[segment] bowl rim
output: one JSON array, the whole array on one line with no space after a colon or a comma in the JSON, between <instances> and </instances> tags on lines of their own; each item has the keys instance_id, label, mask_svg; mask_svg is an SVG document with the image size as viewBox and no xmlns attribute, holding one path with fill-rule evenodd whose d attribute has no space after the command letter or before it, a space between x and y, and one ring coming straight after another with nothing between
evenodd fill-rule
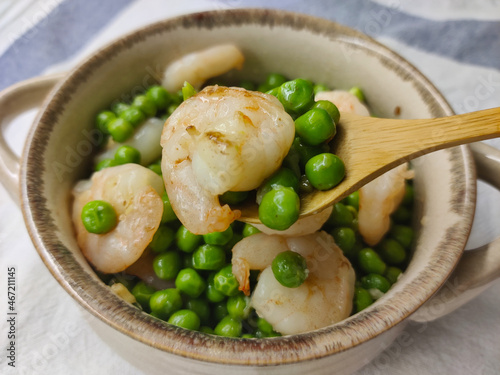
<instances>
[{"instance_id":1,"label":"bowl rim","mask_svg":"<svg viewBox=\"0 0 500 375\"><path fill-rule=\"evenodd\" d=\"M442 286L458 262L471 228L475 204L475 170L470 152L465 145L450 150L456 163L464 166L463 184L465 193L460 201L463 218L454 232L447 235L454 240L441 245L450 252L433 260L437 267L425 271L401 294L421 296L399 310L387 304L376 305L341 322L315 331L297 335L262 339L235 339L218 337L167 325L155 318L142 312L115 296L106 300L96 292L104 291L104 285L91 276L73 259L70 251L57 239L57 228L54 224L43 193L43 162L39 156L44 154L56 106L63 107L77 86L84 83L86 75L97 64L105 64L106 58L156 34L160 34L178 27L192 27L205 28L255 23L265 27L280 26L303 28L314 34L331 37L340 32L340 38L352 44L357 44L377 54L412 76L412 80L434 100L435 110L451 115L453 111L442 95L431 82L410 63L387 47L358 31L328 20L294 12L268 9L231 9L193 13L171 18L151 24L120 37L92 54L75 67L54 89L45 101L29 133L22 159L20 184L22 197L22 211L29 234L40 256L49 270L68 293L89 312L113 328L141 342L158 349L185 357L208 362L238 365L271 365L307 361L341 352L365 342L395 326L414 312ZM294 349L283 353L284 345ZM398 297L393 293L392 300Z\"/></svg>"}]
</instances>

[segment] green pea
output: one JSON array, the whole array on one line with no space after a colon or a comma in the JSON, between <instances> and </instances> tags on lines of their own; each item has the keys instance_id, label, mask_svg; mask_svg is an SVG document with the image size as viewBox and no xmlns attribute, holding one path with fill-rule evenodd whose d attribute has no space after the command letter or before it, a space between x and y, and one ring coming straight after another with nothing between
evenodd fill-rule
<instances>
[{"instance_id":1,"label":"green pea","mask_svg":"<svg viewBox=\"0 0 500 375\"><path fill-rule=\"evenodd\" d=\"M170 95L164 87L158 85L152 86L148 89L146 93L146 97L151 101L152 101L158 110L162 110L166 109L169 104L172 100Z\"/></svg>"},{"instance_id":2,"label":"green pea","mask_svg":"<svg viewBox=\"0 0 500 375\"><path fill-rule=\"evenodd\" d=\"M207 280L207 287L205 291L205 295L208 301L213 302L211 303L216 303L224 301L226 299L226 295L215 288L214 278L215 274L215 273L211 274L210 274Z\"/></svg>"},{"instance_id":3,"label":"green pea","mask_svg":"<svg viewBox=\"0 0 500 375\"><path fill-rule=\"evenodd\" d=\"M182 258L183 262L183 268L194 268L193 262L193 258L192 253L184 253Z\"/></svg>"},{"instance_id":4,"label":"green pea","mask_svg":"<svg viewBox=\"0 0 500 375\"><path fill-rule=\"evenodd\" d=\"M168 323L187 329L192 330L198 330L200 326L200 319L197 314L193 311L187 309L179 310L172 314L168 320Z\"/></svg>"},{"instance_id":5,"label":"green pea","mask_svg":"<svg viewBox=\"0 0 500 375\"><path fill-rule=\"evenodd\" d=\"M242 202L248 197L248 193L247 191L237 192L228 191L218 197L222 203L231 204L237 204Z\"/></svg>"},{"instance_id":6,"label":"green pea","mask_svg":"<svg viewBox=\"0 0 500 375\"><path fill-rule=\"evenodd\" d=\"M146 117L154 117L157 111L157 108L154 102L149 98L145 95L139 95L134 98L132 105L138 108L144 113Z\"/></svg>"},{"instance_id":7,"label":"green pea","mask_svg":"<svg viewBox=\"0 0 500 375\"><path fill-rule=\"evenodd\" d=\"M183 101L184 100L183 97L182 89L181 89L174 93L171 93L172 99L172 103L178 105L180 105Z\"/></svg>"},{"instance_id":8,"label":"green pea","mask_svg":"<svg viewBox=\"0 0 500 375\"><path fill-rule=\"evenodd\" d=\"M327 100L319 100L313 104L312 108L320 108L326 110L330 116L333 121L335 125L339 123L340 117L340 113L336 105L333 103Z\"/></svg>"},{"instance_id":9,"label":"green pea","mask_svg":"<svg viewBox=\"0 0 500 375\"><path fill-rule=\"evenodd\" d=\"M379 243L378 247L378 251L381 256L387 263L392 265L396 265L400 264L405 261L406 257L406 252L403 246L397 241L391 238L385 238Z\"/></svg>"},{"instance_id":10,"label":"green pea","mask_svg":"<svg viewBox=\"0 0 500 375\"><path fill-rule=\"evenodd\" d=\"M356 191L352 193L345 198L344 197L343 203L356 209L357 210L359 210L359 191Z\"/></svg>"},{"instance_id":11,"label":"green pea","mask_svg":"<svg viewBox=\"0 0 500 375\"><path fill-rule=\"evenodd\" d=\"M112 230L117 225L117 215L112 205L106 201L100 200L94 200L85 204L82 210L81 219L84 226L88 232L96 234L103 234Z\"/></svg>"},{"instance_id":12,"label":"green pea","mask_svg":"<svg viewBox=\"0 0 500 375\"><path fill-rule=\"evenodd\" d=\"M297 149L294 145L294 143L292 143L292 145L284 159L282 165L283 166L291 170L296 176L300 176L301 174L301 166L302 168L299 151Z\"/></svg>"},{"instance_id":13,"label":"green pea","mask_svg":"<svg viewBox=\"0 0 500 375\"><path fill-rule=\"evenodd\" d=\"M402 224L409 224L411 220L411 211L406 207L402 205L401 204L391 215L391 217L395 223Z\"/></svg>"},{"instance_id":14,"label":"green pea","mask_svg":"<svg viewBox=\"0 0 500 375\"><path fill-rule=\"evenodd\" d=\"M178 107L180 105L176 104L172 104L167 107L167 113L169 116L173 114Z\"/></svg>"},{"instance_id":15,"label":"green pea","mask_svg":"<svg viewBox=\"0 0 500 375\"><path fill-rule=\"evenodd\" d=\"M287 230L292 224L296 222L299 216L300 208L300 200L298 195L292 188L284 187L277 187L264 195L259 206L259 218L263 224L272 229L279 230Z\"/></svg>"},{"instance_id":16,"label":"green pea","mask_svg":"<svg viewBox=\"0 0 500 375\"><path fill-rule=\"evenodd\" d=\"M134 129L132 125L126 120L122 118L118 117L110 122L108 125L108 130L111 136L115 141L120 143L126 141L134 133Z\"/></svg>"},{"instance_id":17,"label":"green pea","mask_svg":"<svg viewBox=\"0 0 500 375\"><path fill-rule=\"evenodd\" d=\"M96 165L95 170L95 171L99 171L109 167L112 167L117 165L114 159L103 159Z\"/></svg>"},{"instance_id":18,"label":"green pea","mask_svg":"<svg viewBox=\"0 0 500 375\"><path fill-rule=\"evenodd\" d=\"M244 334L243 335L242 333L241 338L248 339L252 339L257 337L253 334L247 333Z\"/></svg>"},{"instance_id":19,"label":"green pea","mask_svg":"<svg viewBox=\"0 0 500 375\"><path fill-rule=\"evenodd\" d=\"M193 252L199 245L203 238L201 235L196 235L192 233L186 228L182 225L176 233L176 244L180 250L189 253Z\"/></svg>"},{"instance_id":20,"label":"green pea","mask_svg":"<svg viewBox=\"0 0 500 375\"><path fill-rule=\"evenodd\" d=\"M264 333L270 333L274 332L273 326L266 320L264 318L260 318L260 316L257 320L257 326L258 330Z\"/></svg>"},{"instance_id":21,"label":"green pea","mask_svg":"<svg viewBox=\"0 0 500 375\"><path fill-rule=\"evenodd\" d=\"M155 315L161 319L166 320L168 319L170 315L182 308L182 298L180 293L178 289L172 288L156 291L150 298L150 309Z\"/></svg>"},{"instance_id":22,"label":"green pea","mask_svg":"<svg viewBox=\"0 0 500 375\"><path fill-rule=\"evenodd\" d=\"M131 146L127 145L123 145L118 148L115 153L114 158L115 162L119 165L123 164L132 163L140 164L141 159L141 155L139 151L135 148Z\"/></svg>"},{"instance_id":23,"label":"green pea","mask_svg":"<svg viewBox=\"0 0 500 375\"><path fill-rule=\"evenodd\" d=\"M384 275L391 284L394 284L399 278L402 273L402 270L399 268L393 266L389 266L391 267L388 267Z\"/></svg>"},{"instance_id":24,"label":"green pea","mask_svg":"<svg viewBox=\"0 0 500 375\"><path fill-rule=\"evenodd\" d=\"M313 157L322 153L329 152L329 148L327 144L320 144L315 146L309 145L303 141L300 137L296 137L294 140L291 151L293 148L299 156L299 163L302 168L304 168L307 162Z\"/></svg>"},{"instance_id":25,"label":"green pea","mask_svg":"<svg viewBox=\"0 0 500 375\"><path fill-rule=\"evenodd\" d=\"M383 276L378 274L371 273L361 278L361 283L362 287L368 290L371 289L376 289L382 292L382 293L386 293L390 288L391 287L391 283Z\"/></svg>"},{"instance_id":26,"label":"green pea","mask_svg":"<svg viewBox=\"0 0 500 375\"><path fill-rule=\"evenodd\" d=\"M138 108L134 106L131 106L120 113L120 118L122 118L127 121L134 127L136 127L144 122L146 118L145 114Z\"/></svg>"},{"instance_id":27,"label":"green pea","mask_svg":"<svg viewBox=\"0 0 500 375\"><path fill-rule=\"evenodd\" d=\"M241 81L239 85L238 86L250 91L255 91L256 89L256 87L254 83L250 81L244 80L246 81Z\"/></svg>"},{"instance_id":28,"label":"green pea","mask_svg":"<svg viewBox=\"0 0 500 375\"><path fill-rule=\"evenodd\" d=\"M267 94L272 95L276 97L277 98L279 94L280 88L278 87L276 87L272 89L264 92Z\"/></svg>"},{"instance_id":29,"label":"green pea","mask_svg":"<svg viewBox=\"0 0 500 375\"><path fill-rule=\"evenodd\" d=\"M150 169L154 172L161 177L162 175L162 173L161 166L157 164L151 164L147 167Z\"/></svg>"},{"instance_id":30,"label":"green pea","mask_svg":"<svg viewBox=\"0 0 500 375\"><path fill-rule=\"evenodd\" d=\"M403 225L393 225L390 230L390 236L399 242L405 249L409 249L412 243L414 235L413 229L411 227Z\"/></svg>"},{"instance_id":31,"label":"green pea","mask_svg":"<svg viewBox=\"0 0 500 375\"><path fill-rule=\"evenodd\" d=\"M180 270L182 265L182 261L181 257L179 253L175 251L169 251L164 253L163 253L156 256L153 261L153 269L158 278L165 280L172 280L176 278Z\"/></svg>"},{"instance_id":32,"label":"green pea","mask_svg":"<svg viewBox=\"0 0 500 375\"><path fill-rule=\"evenodd\" d=\"M311 82L303 79L296 79L294 80L285 82L280 87L278 98L283 105L286 111L293 112L299 114L306 112L310 108L314 101L313 98L314 93L313 90L313 86Z\"/></svg>"},{"instance_id":33,"label":"green pea","mask_svg":"<svg viewBox=\"0 0 500 375\"><path fill-rule=\"evenodd\" d=\"M351 228L347 227L337 227L330 232L334 239L336 244L341 248L343 252L347 257L351 258L356 241L356 235L355 231Z\"/></svg>"},{"instance_id":34,"label":"green pea","mask_svg":"<svg viewBox=\"0 0 500 375\"><path fill-rule=\"evenodd\" d=\"M296 192L298 192L299 184L299 178L290 168L282 167L270 177L264 181L257 191L257 202L260 202L265 194L271 190L278 187L287 187L291 188Z\"/></svg>"},{"instance_id":35,"label":"green pea","mask_svg":"<svg viewBox=\"0 0 500 375\"><path fill-rule=\"evenodd\" d=\"M138 302L145 311L150 311L150 302L151 296L157 291L152 287L146 284L142 281L139 281L132 289L132 293Z\"/></svg>"},{"instance_id":36,"label":"green pea","mask_svg":"<svg viewBox=\"0 0 500 375\"><path fill-rule=\"evenodd\" d=\"M233 236L229 242L223 247L227 254L228 252L230 255L233 248L237 243L243 239L243 235L240 233L234 233Z\"/></svg>"},{"instance_id":37,"label":"green pea","mask_svg":"<svg viewBox=\"0 0 500 375\"><path fill-rule=\"evenodd\" d=\"M228 316L227 304L228 303L225 301L217 303L213 306L212 315L216 322L217 322L221 321L224 317Z\"/></svg>"},{"instance_id":38,"label":"green pea","mask_svg":"<svg viewBox=\"0 0 500 375\"><path fill-rule=\"evenodd\" d=\"M275 337L279 337L282 335L279 333L274 331L270 333L265 333L259 330L257 330L255 334L256 337L261 338Z\"/></svg>"},{"instance_id":39,"label":"green pea","mask_svg":"<svg viewBox=\"0 0 500 375\"><path fill-rule=\"evenodd\" d=\"M280 186L293 188L292 189L297 192L298 191L299 181L298 177L290 168L282 167L264 182L263 184L265 192L264 193L272 189Z\"/></svg>"},{"instance_id":40,"label":"green pea","mask_svg":"<svg viewBox=\"0 0 500 375\"><path fill-rule=\"evenodd\" d=\"M122 112L129 108L130 106L122 102L117 102L113 104L111 109L115 114L119 116Z\"/></svg>"},{"instance_id":41,"label":"green pea","mask_svg":"<svg viewBox=\"0 0 500 375\"><path fill-rule=\"evenodd\" d=\"M314 94L316 94L320 92L329 91L330 91L329 87L323 84L315 84L313 88Z\"/></svg>"},{"instance_id":42,"label":"green pea","mask_svg":"<svg viewBox=\"0 0 500 375\"><path fill-rule=\"evenodd\" d=\"M169 227L164 225L160 225L154 235L152 240L149 245L149 246L154 252L159 253L166 251L170 246L173 242L175 237L174 231Z\"/></svg>"},{"instance_id":43,"label":"green pea","mask_svg":"<svg viewBox=\"0 0 500 375\"><path fill-rule=\"evenodd\" d=\"M261 231L252 225L247 223L245 223L242 233L243 233L243 237L247 237L254 234L258 233L262 232Z\"/></svg>"},{"instance_id":44,"label":"green pea","mask_svg":"<svg viewBox=\"0 0 500 375\"><path fill-rule=\"evenodd\" d=\"M163 213L161 221L162 223L166 223L171 222L177 220L176 214L175 213L170 203L169 198L166 192L164 192L162 196L163 206Z\"/></svg>"},{"instance_id":45,"label":"green pea","mask_svg":"<svg viewBox=\"0 0 500 375\"><path fill-rule=\"evenodd\" d=\"M216 290L222 293L226 296L230 297L235 295L239 293L239 284L236 278L232 272L232 266L229 264L217 272L214 277L214 286Z\"/></svg>"},{"instance_id":46,"label":"green pea","mask_svg":"<svg viewBox=\"0 0 500 375\"><path fill-rule=\"evenodd\" d=\"M277 255L272 262L271 267L274 275L277 281L284 286L290 288L296 288L303 284L307 277L309 272L305 258L301 255L292 251L286 251Z\"/></svg>"},{"instance_id":47,"label":"green pea","mask_svg":"<svg viewBox=\"0 0 500 375\"><path fill-rule=\"evenodd\" d=\"M241 320L234 318L230 316L226 316L218 323L213 332L217 335L227 337L240 337L242 332L242 324Z\"/></svg>"},{"instance_id":48,"label":"green pea","mask_svg":"<svg viewBox=\"0 0 500 375\"><path fill-rule=\"evenodd\" d=\"M264 92L262 93L267 93L274 89L271 86L266 83L262 83L257 87L257 91Z\"/></svg>"},{"instance_id":49,"label":"green pea","mask_svg":"<svg viewBox=\"0 0 500 375\"><path fill-rule=\"evenodd\" d=\"M315 188L319 190L327 190L332 188L341 182L345 175L345 167L343 161L335 155L330 153L324 153L312 157L307 163L305 169L305 173L308 179Z\"/></svg>"},{"instance_id":50,"label":"green pea","mask_svg":"<svg viewBox=\"0 0 500 375\"><path fill-rule=\"evenodd\" d=\"M231 239L233 235L233 230L231 226L229 226L225 231L221 232L214 232L207 234L203 235L203 237L204 241L208 244L215 245L224 245L228 243Z\"/></svg>"},{"instance_id":51,"label":"green pea","mask_svg":"<svg viewBox=\"0 0 500 375\"><path fill-rule=\"evenodd\" d=\"M367 273L372 273L376 274L383 275L387 267L383 260L380 257L373 249L369 248L363 248L358 254L358 263L361 269Z\"/></svg>"},{"instance_id":52,"label":"green pea","mask_svg":"<svg viewBox=\"0 0 500 375\"><path fill-rule=\"evenodd\" d=\"M211 327L207 326L201 326L199 329L199 331L207 334L214 334L214 330Z\"/></svg>"},{"instance_id":53,"label":"green pea","mask_svg":"<svg viewBox=\"0 0 500 375\"><path fill-rule=\"evenodd\" d=\"M314 191L314 188L311 183L308 179L306 175L301 175L299 179L299 192L302 193L310 193Z\"/></svg>"},{"instance_id":54,"label":"green pea","mask_svg":"<svg viewBox=\"0 0 500 375\"><path fill-rule=\"evenodd\" d=\"M275 88L280 86L286 82L287 80L283 75L276 73L272 73L267 76L265 83L272 88Z\"/></svg>"},{"instance_id":55,"label":"green pea","mask_svg":"<svg viewBox=\"0 0 500 375\"><path fill-rule=\"evenodd\" d=\"M204 244L197 249L193 254L193 265L195 269L204 270L219 270L225 265L226 255L225 250L221 246L209 244Z\"/></svg>"},{"instance_id":56,"label":"green pea","mask_svg":"<svg viewBox=\"0 0 500 375\"><path fill-rule=\"evenodd\" d=\"M195 312L198 316L200 318L201 324L210 324L211 308L207 300L199 298L197 299L190 298L186 303L186 308L190 310Z\"/></svg>"},{"instance_id":57,"label":"green pea","mask_svg":"<svg viewBox=\"0 0 500 375\"><path fill-rule=\"evenodd\" d=\"M244 319L248 318L250 311L250 298L246 296L242 293L238 293L237 295L229 297L227 301L227 306L228 314L233 317L236 318Z\"/></svg>"},{"instance_id":58,"label":"green pea","mask_svg":"<svg viewBox=\"0 0 500 375\"><path fill-rule=\"evenodd\" d=\"M203 293L206 288L206 282L200 275L197 271L191 268L185 268L180 270L175 280L175 284L176 288L182 292L190 297L195 298L199 297Z\"/></svg>"},{"instance_id":59,"label":"green pea","mask_svg":"<svg viewBox=\"0 0 500 375\"><path fill-rule=\"evenodd\" d=\"M352 227L353 223L354 217L353 213L342 203L338 202L339 203L334 204L332 212L328 220L328 224L338 227L336 226Z\"/></svg>"},{"instance_id":60,"label":"green pea","mask_svg":"<svg viewBox=\"0 0 500 375\"><path fill-rule=\"evenodd\" d=\"M328 112L321 108L312 108L304 114L299 117L295 120L295 124L296 134L309 145L318 145L331 139L336 133L336 126Z\"/></svg>"},{"instance_id":61,"label":"green pea","mask_svg":"<svg viewBox=\"0 0 500 375\"><path fill-rule=\"evenodd\" d=\"M365 96L361 88L354 86L349 91L350 93L354 95L358 98L360 102L365 102Z\"/></svg>"},{"instance_id":62,"label":"green pea","mask_svg":"<svg viewBox=\"0 0 500 375\"><path fill-rule=\"evenodd\" d=\"M354 310L356 313L362 311L373 303L373 299L370 294L367 290L361 287L357 287L355 288L354 299Z\"/></svg>"},{"instance_id":63,"label":"green pea","mask_svg":"<svg viewBox=\"0 0 500 375\"><path fill-rule=\"evenodd\" d=\"M404 197L402 201L402 204L408 207L411 207L412 203L413 205L414 197L414 188L412 184L407 182L406 181L405 188L405 193Z\"/></svg>"},{"instance_id":64,"label":"green pea","mask_svg":"<svg viewBox=\"0 0 500 375\"><path fill-rule=\"evenodd\" d=\"M112 120L116 119L116 114L110 111L100 111L96 117L96 126L98 130L99 130L104 134L109 134L108 125Z\"/></svg>"}]
</instances>

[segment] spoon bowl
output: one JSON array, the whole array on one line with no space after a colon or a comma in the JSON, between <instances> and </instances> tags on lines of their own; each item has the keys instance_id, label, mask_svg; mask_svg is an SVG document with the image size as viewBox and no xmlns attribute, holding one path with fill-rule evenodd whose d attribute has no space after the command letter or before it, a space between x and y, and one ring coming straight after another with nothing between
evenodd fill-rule
<instances>
[{"instance_id":1,"label":"spoon bowl","mask_svg":"<svg viewBox=\"0 0 500 375\"><path fill-rule=\"evenodd\" d=\"M318 212L340 200L389 170L399 165L431 152L446 148L496 137L500 136L500 108L492 108L485 110L452 116L430 119L384 119L361 116L350 113L342 113L336 136L331 143L331 150L344 161L346 169L346 176L338 185L329 190L322 191L318 190L302 195L301 200L301 218ZM241 207L242 213L240 220L250 223L260 223L258 216L258 208L254 203Z\"/></svg>"}]
</instances>

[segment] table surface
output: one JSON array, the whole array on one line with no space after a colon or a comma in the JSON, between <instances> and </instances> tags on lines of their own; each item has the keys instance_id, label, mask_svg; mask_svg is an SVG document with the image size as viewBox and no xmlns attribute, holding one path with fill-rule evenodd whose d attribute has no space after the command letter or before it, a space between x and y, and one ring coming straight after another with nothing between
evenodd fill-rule
<instances>
[{"instance_id":1,"label":"table surface","mask_svg":"<svg viewBox=\"0 0 500 375\"><path fill-rule=\"evenodd\" d=\"M286 9L311 14L345 24L368 34L396 51L420 69L441 91L457 113L500 106L500 2L496 0L475 1L457 0L412 2L408 0L353 0L346 2L340 0L290 1L204 0L180 1L140 0L65 0L38 1L34 0L3 0L0 4L0 90L30 77L69 69L80 59L123 33L158 20L195 11L244 7L265 7ZM80 307L55 281L38 256L25 229L20 211L0 186L0 301L2 353L0 357L0 374L146 374L114 353L91 328L94 318ZM500 282L497 281L481 295L449 315L425 325L413 325L405 330L408 345L388 347L380 356L360 370L357 374L500 374ZM492 188L480 182L476 219L467 248L473 248L492 240L500 234L500 195ZM7 296L7 267L15 267L17 282L16 300L18 315L17 319L16 368L9 368L4 348L8 347ZM4 133L16 153L20 154L25 135L35 114L33 109L18 118ZM489 144L500 148L500 140L491 140Z\"/></svg>"}]
</instances>

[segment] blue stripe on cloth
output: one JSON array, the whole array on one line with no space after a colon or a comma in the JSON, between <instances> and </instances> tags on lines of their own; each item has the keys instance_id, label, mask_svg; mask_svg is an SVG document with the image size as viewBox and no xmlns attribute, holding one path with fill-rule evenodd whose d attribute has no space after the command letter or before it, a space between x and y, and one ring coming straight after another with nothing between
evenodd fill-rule
<instances>
[{"instance_id":1,"label":"blue stripe on cloth","mask_svg":"<svg viewBox=\"0 0 500 375\"><path fill-rule=\"evenodd\" d=\"M135 0L114 0L100 1L78 0L66 0L53 9L47 16L31 29L27 31L8 48L0 57L0 90L20 81L40 74L50 66L66 59L78 51L101 29L109 23L111 18ZM45 48L48 44L51 48Z\"/></svg>"},{"instance_id":2,"label":"blue stripe on cloth","mask_svg":"<svg viewBox=\"0 0 500 375\"><path fill-rule=\"evenodd\" d=\"M383 36L392 38L413 47L461 62L492 68L500 69L500 21L458 20L432 20L410 15L401 11L396 7L388 7L366 0L320 0L310 1L296 0L284 2L280 0L219 0L219 2L238 7L260 7L284 9L308 14L328 19L357 29L375 38Z\"/></svg>"}]
</instances>

